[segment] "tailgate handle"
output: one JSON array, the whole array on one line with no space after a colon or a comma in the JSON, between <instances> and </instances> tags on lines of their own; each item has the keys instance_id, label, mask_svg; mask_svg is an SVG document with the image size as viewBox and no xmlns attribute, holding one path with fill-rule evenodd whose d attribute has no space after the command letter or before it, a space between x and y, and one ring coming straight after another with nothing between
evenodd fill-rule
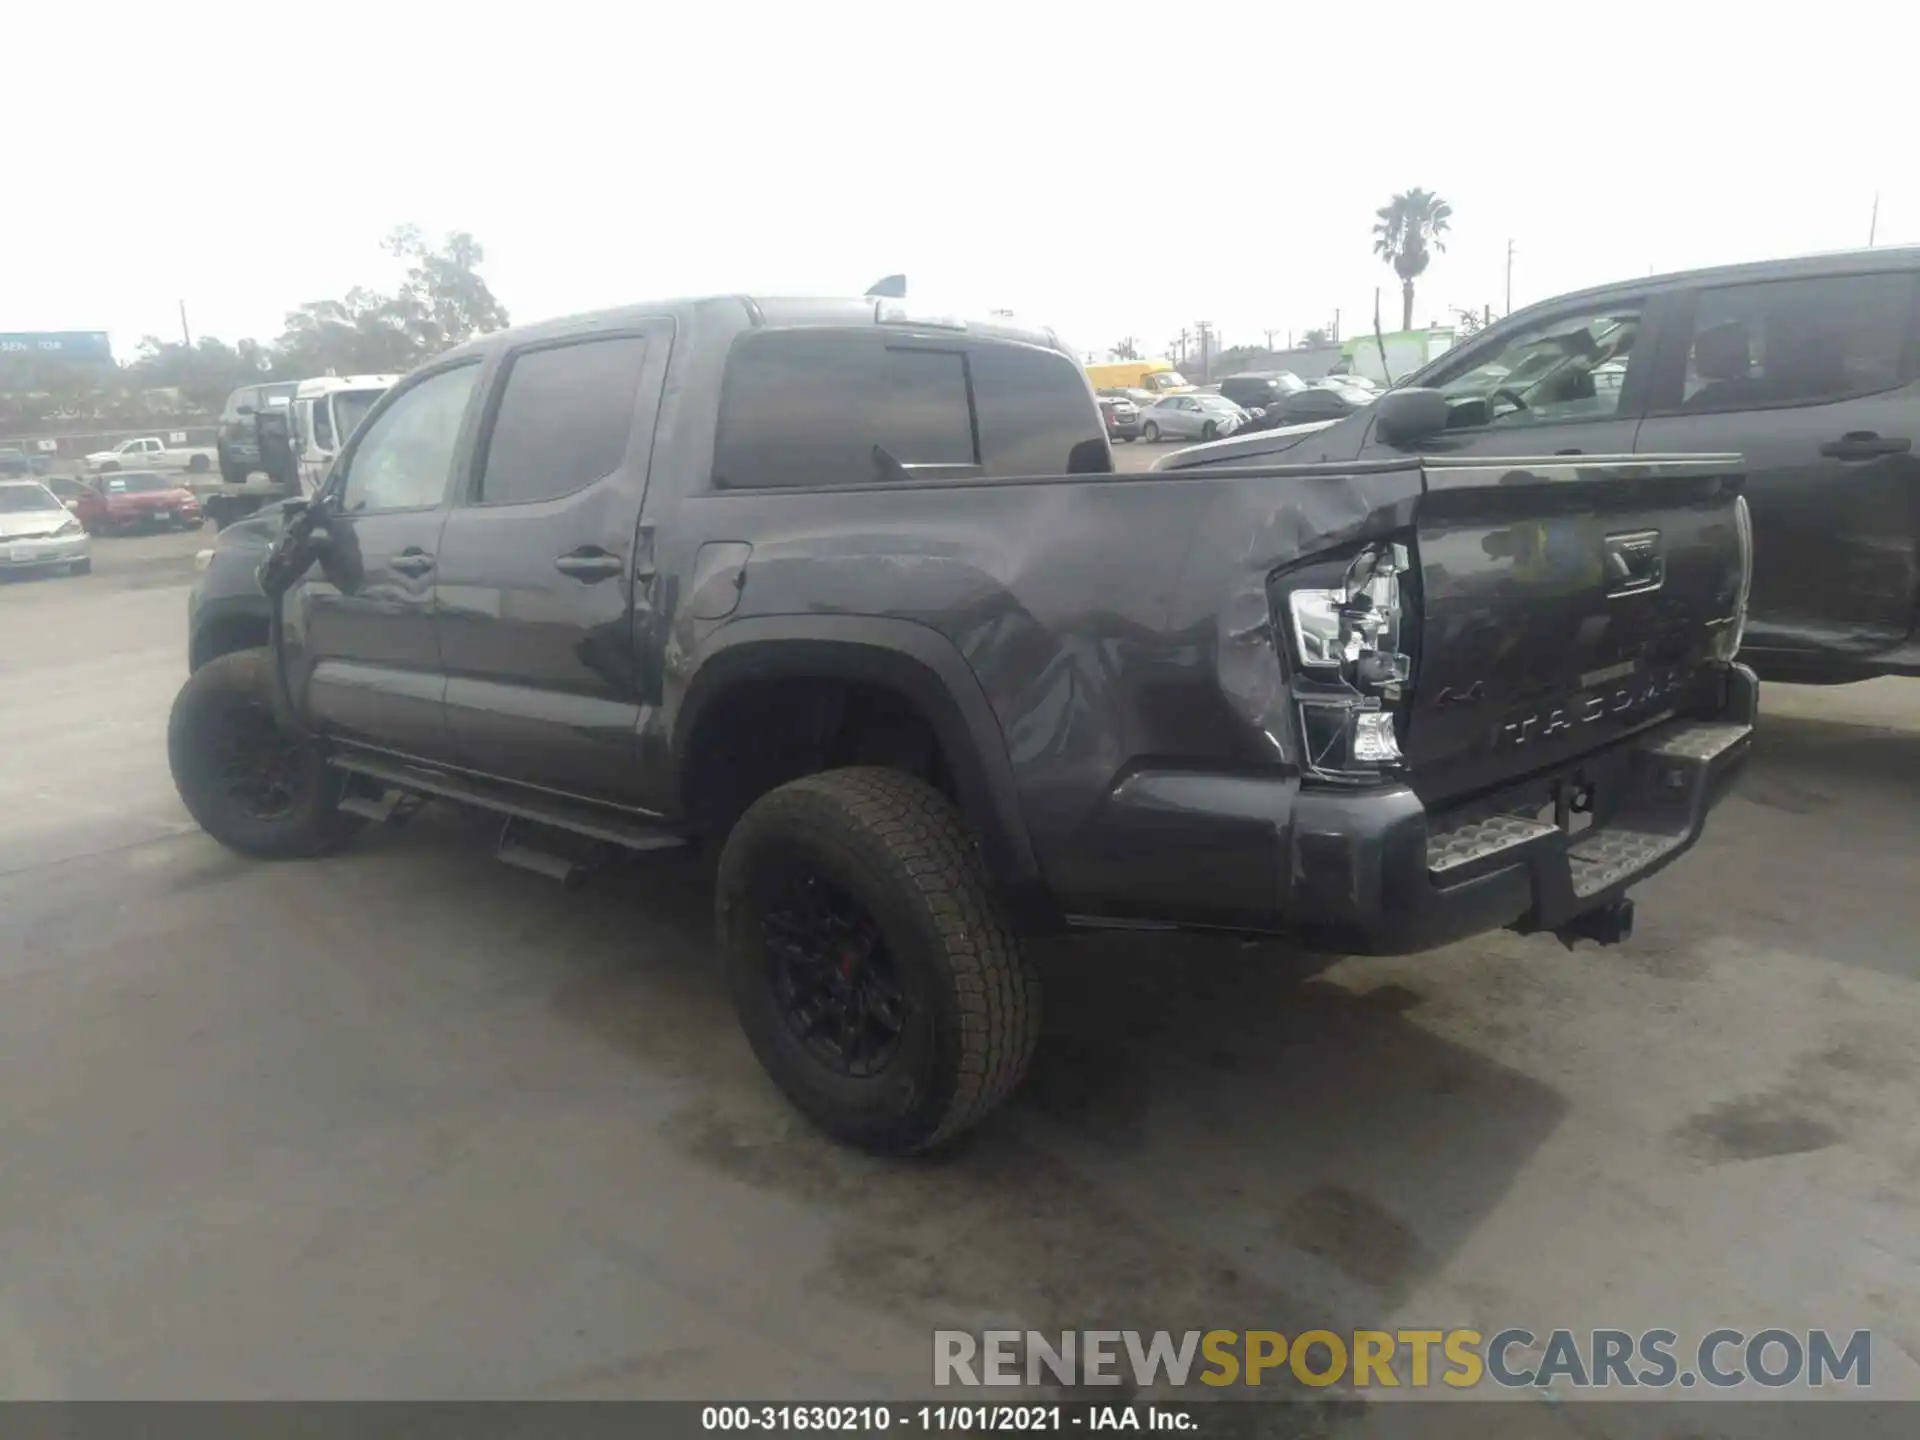
<instances>
[{"instance_id":1,"label":"tailgate handle","mask_svg":"<svg viewBox=\"0 0 1920 1440\"><path fill-rule=\"evenodd\" d=\"M1608 585L1607 594L1609 598L1641 593L1659 588L1664 580L1664 560L1660 546L1660 533L1656 530L1609 534L1603 541L1604 568Z\"/></svg>"},{"instance_id":2,"label":"tailgate handle","mask_svg":"<svg viewBox=\"0 0 1920 1440\"><path fill-rule=\"evenodd\" d=\"M1824 457L1846 460L1871 458L1906 453L1912 449L1912 440L1902 437L1882 437L1873 432L1849 432L1836 441L1828 442L1819 447Z\"/></svg>"}]
</instances>

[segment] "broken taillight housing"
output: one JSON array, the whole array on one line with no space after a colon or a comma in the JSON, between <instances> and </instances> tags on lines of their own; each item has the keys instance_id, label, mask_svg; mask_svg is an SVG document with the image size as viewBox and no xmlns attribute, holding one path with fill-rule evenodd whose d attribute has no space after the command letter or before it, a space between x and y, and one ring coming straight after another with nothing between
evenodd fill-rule
<instances>
[{"instance_id":1,"label":"broken taillight housing","mask_svg":"<svg viewBox=\"0 0 1920 1440\"><path fill-rule=\"evenodd\" d=\"M1389 540L1365 546L1352 556L1337 587L1300 586L1286 590L1287 626L1298 670L1293 688L1305 768L1310 774L1338 781L1374 781L1402 767L1396 713L1411 681L1413 661L1406 644L1403 579L1412 569L1409 545Z\"/></svg>"},{"instance_id":2,"label":"broken taillight housing","mask_svg":"<svg viewBox=\"0 0 1920 1440\"><path fill-rule=\"evenodd\" d=\"M1748 612L1753 569L1753 539L1749 507L1743 494L1735 496L1735 518L1740 550L1741 570L1734 613L1721 627L1714 641L1714 658L1729 663L1736 658L1741 646Z\"/></svg>"}]
</instances>

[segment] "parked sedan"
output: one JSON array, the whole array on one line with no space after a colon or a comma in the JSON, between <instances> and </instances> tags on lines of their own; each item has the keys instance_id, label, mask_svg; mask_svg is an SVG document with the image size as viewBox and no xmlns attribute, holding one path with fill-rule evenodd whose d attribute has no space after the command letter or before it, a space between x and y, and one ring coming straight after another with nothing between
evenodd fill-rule
<instances>
[{"instance_id":1,"label":"parked sedan","mask_svg":"<svg viewBox=\"0 0 1920 1440\"><path fill-rule=\"evenodd\" d=\"M1104 420L1110 440L1132 441L1141 434L1141 408L1130 398L1101 393L1096 398Z\"/></svg>"},{"instance_id":2,"label":"parked sedan","mask_svg":"<svg viewBox=\"0 0 1920 1440\"><path fill-rule=\"evenodd\" d=\"M9 573L61 569L76 575L91 569L89 540L80 522L45 485L34 479L0 481L0 570Z\"/></svg>"},{"instance_id":3,"label":"parked sedan","mask_svg":"<svg viewBox=\"0 0 1920 1440\"><path fill-rule=\"evenodd\" d=\"M1248 412L1223 396L1203 393L1162 397L1143 412L1142 437L1151 444L1163 438L1212 440L1230 435L1249 419Z\"/></svg>"},{"instance_id":4,"label":"parked sedan","mask_svg":"<svg viewBox=\"0 0 1920 1440\"><path fill-rule=\"evenodd\" d=\"M98 534L139 529L199 528L203 520L200 500L175 477L152 471L131 471L97 477L76 499L75 512L89 533Z\"/></svg>"}]
</instances>

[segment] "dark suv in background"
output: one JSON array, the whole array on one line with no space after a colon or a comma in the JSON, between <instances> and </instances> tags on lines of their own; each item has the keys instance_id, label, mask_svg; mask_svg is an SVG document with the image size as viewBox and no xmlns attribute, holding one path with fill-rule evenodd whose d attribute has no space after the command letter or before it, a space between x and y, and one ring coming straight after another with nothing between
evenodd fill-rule
<instances>
[{"instance_id":1,"label":"dark suv in background","mask_svg":"<svg viewBox=\"0 0 1920 1440\"><path fill-rule=\"evenodd\" d=\"M1305 382L1291 372L1277 372L1268 374L1246 374L1231 376L1219 382L1219 393L1244 409L1265 410L1275 405L1288 395L1307 389Z\"/></svg>"},{"instance_id":2,"label":"dark suv in background","mask_svg":"<svg viewBox=\"0 0 1920 1440\"><path fill-rule=\"evenodd\" d=\"M1343 419L1245 434L1163 458L1155 468L1186 468L1232 458L1244 464L1422 457L1601 456L1732 452L1745 456L1755 566L1743 656L1765 679L1835 684L1890 674L1920 674L1920 246L1823 255L1650 277L1565 295L1515 313L1408 378L1379 401Z\"/></svg>"},{"instance_id":3,"label":"dark suv in background","mask_svg":"<svg viewBox=\"0 0 1920 1440\"><path fill-rule=\"evenodd\" d=\"M262 465L254 416L269 407L290 407L298 382L272 382L240 387L229 396L220 416L216 444L219 468L223 480L230 484L242 484L250 473Z\"/></svg>"}]
</instances>

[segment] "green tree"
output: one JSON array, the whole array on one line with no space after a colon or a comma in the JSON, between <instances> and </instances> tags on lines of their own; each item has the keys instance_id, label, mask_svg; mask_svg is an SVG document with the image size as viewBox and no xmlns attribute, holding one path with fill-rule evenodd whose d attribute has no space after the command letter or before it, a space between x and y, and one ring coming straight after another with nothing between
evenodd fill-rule
<instances>
[{"instance_id":1,"label":"green tree","mask_svg":"<svg viewBox=\"0 0 1920 1440\"><path fill-rule=\"evenodd\" d=\"M1300 338L1300 344L1309 347L1325 345L1331 343L1330 331L1325 327L1315 327L1304 332Z\"/></svg>"},{"instance_id":2,"label":"green tree","mask_svg":"<svg viewBox=\"0 0 1920 1440\"><path fill-rule=\"evenodd\" d=\"M322 374L329 370L341 373L400 373L475 335L506 327L509 315L477 271L485 252L468 232L454 232L436 249L426 244L417 226L407 225L390 232L384 246L392 256L409 262L401 288L391 295L356 286L343 299L311 302L289 313L273 359L276 373L292 378Z\"/></svg>"},{"instance_id":3,"label":"green tree","mask_svg":"<svg viewBox=\"0 0 1920 1440\"><path fill-rule=\"evenodd\" d=\"M1375 253L1381 256L1401 279L1403 306L1403 331L1413 327L1415 279L1425 272L1434 252L1445 252L1444 237L1450 227L1451 205L1436 194L1417 187L1393 196L1389 204L1378 209L1373 229Z\"/></svg>"}]
</instances>

